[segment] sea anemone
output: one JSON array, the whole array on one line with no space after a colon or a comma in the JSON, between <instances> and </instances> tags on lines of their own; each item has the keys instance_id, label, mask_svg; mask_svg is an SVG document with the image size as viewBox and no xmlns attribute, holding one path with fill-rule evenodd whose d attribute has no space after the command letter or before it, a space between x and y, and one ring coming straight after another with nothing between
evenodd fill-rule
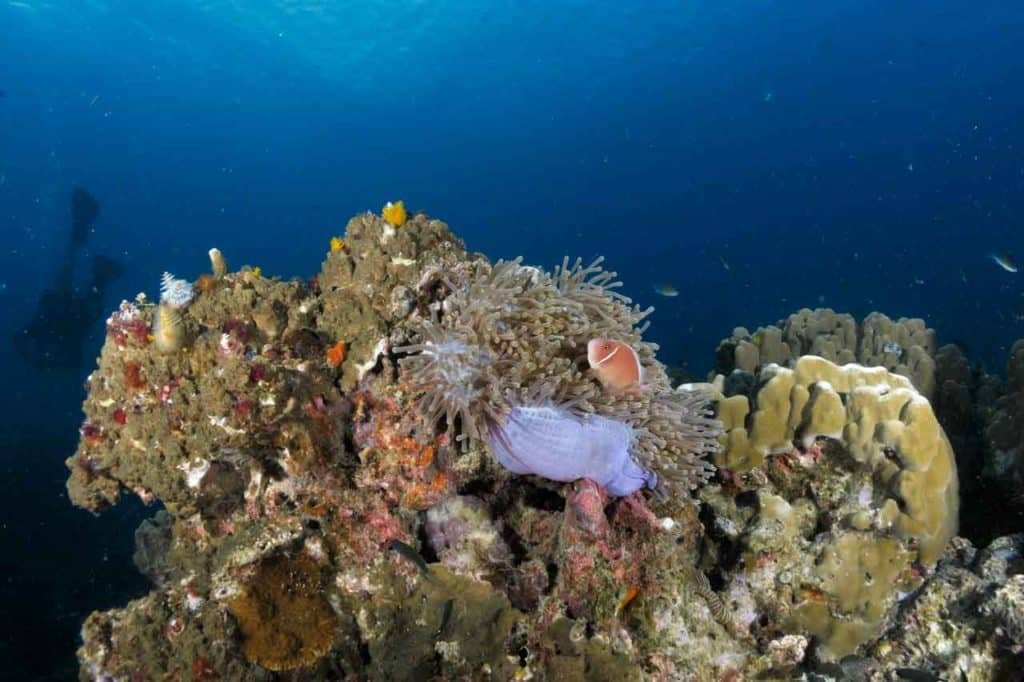
<instances>
[{"instance_id":1,"label":"sea anemone","mask_svg":"<svg viewBox=\"0 0 1024 682\"><path fill-rule=\"evenodd\" d=\"M165 272L162 277L161 284L161 303L175 309L181 309L187 306L192 300L194 293L192 285L184 279L176 279L170 272Z\"/></svg>"},{"instance_id":2,"label":"sea anemone","mask_svg":"<svg viewBox=\"0 0 1024 682\"><path fill-rule=\"evenodd\" d=\"M410 388L421 395L418 404L420 412L427 423L436 424L443 418L451 431L462 426L455 439L467 447L470 439L483 440L486 434L485 420L499 418L508 406L496 390L499 384L496 374L497 366L496 359L484 347L470 341L465 331L461 334L447 331L439 325L433 324L422 328L420 343L394 348L394 352L412 354L403 359L403 365L410 370Z\"/></svg>"},{"instance_id":3,"label":"sea anemone","mask_svg":"<svg viewBox=\"0 0 1024 682\"><path fill-rule=\"evenodd\" d=\"M400 360L425 421L433 426L442 420L457 442L485 441L502 464L516 473L534 473L561 481L602 472L603 484L613 483L616 490L658 485L681 493L705 481L713 469L706 456L717 449L720 424L709 412L704 392L673 392L663 366L653 358L658 346L642 341L643 320L652 310L633 306L629 299L614 291L621 283L596 260L588 265L567 259L551 274L516 261L476 262L471 270L440 274L446 289L441 314L418 325L419 343L394 349L408 355ZM607 390L587 365L587 343L596 338L615 338L634 350L643 370L643 385L627 391ZM559 428L576 433L575 440L560 440ZM579 459L572 463L557 462L551 457Z\"/></svg>"},{"instance_id":4,"label":"sea anemone","mask_svg":"<svg viewBox=\"0 0 1024 682\"><path fill-rule=\"evenodd\" d=\"M678 489L692 489L706 480L715 470L709 459L720 447L718 439L722 432L722 424L714 415L710 407L710 397L704 390L652 392L641 405L626 413L625 418L632 422L638 433L632 453L642 465L657 472L667 487Z\"/></svg>"},{"instance_id":5,"label":"sea anemone","mask_svg":"<svg viewBox=\"0 0 1024 682\"><path fill-rule=\"evenodd\" d=\"M492 425L488 433L491 451L504 467L517 474L535 474L555 481L572 481L585 478L600 484L612 495L624 496L644 487L656 488L658 476L642 468L630 453L635 437L634 429L624 422L597 415L578 416L554 406L533 407L515 407L501 423Z\"/></svg>"}]
</instances>

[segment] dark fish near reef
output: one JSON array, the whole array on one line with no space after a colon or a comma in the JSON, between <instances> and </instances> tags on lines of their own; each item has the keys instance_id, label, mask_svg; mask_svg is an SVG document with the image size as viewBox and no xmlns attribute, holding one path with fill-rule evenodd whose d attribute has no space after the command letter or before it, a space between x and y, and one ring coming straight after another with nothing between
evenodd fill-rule
<instances>
[{"instance_id":1,"label":"dark fish near reef","mask_svg":"<svg viewBox=\"0 0 1024 682\"><path fill-rule=\"evenodd\" d=\"M416 549L405 543L396 539L391 539L388 544L388 549L395 552L415 565L425 577L430 578L432 577L427 563L420 553Z\"/></svg>"},{"instance_id":2,"label":"dark fish near reef","mask_svg":"<svg viewBox=\"0 0 1024 682\"><path fill-rule=\"evenodd\" d=\"M898 680L909 682L938 682L941 678L934 674L927 671L915 668L898 668L894 670Z\"/></svg>"},{"instance_id":3,"label":"dark fish near reef","mask_svg":"<svg viewBox=\"0 0 1024 682\"><path fill-rule=\"evenodd\" d=\"M1018 266L1013 257L1007 253L1002 253L998 254L994 253L988 256L1000 267L1004 270L1011 273L1016 273L1018 270Z\"/></svg>"},{"instance_id":4,"label":"dark fish near reef","mask_svg":"<svg viewBox=\"0 0 1024 682\"><path fill-rule=\"evenodd\" d=\"M442 610L442 616L440 625L438 631L439 638L443 640L449 638L454 625L453 617L455 599L449 598L444 603Z\"/></svg>"}]
</instances>

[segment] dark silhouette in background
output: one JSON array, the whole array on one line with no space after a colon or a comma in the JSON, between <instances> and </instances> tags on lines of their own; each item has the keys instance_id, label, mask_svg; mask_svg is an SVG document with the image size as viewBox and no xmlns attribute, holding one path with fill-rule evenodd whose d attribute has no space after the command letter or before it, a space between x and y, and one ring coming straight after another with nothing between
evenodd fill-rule
<instances>
[{"instance_id":1,"label":"dark silhouette in background","mask_svg":"<svg viewBox=\"0 0 1024 682\"><path fill-rule=\"evenodd\" d=\"M132 566L132 532L153 510L132 499L103 515L102 520L71 506L62 490L68 473L63 460L75 450L83 415L79 407L84 396L81 381L93 358L84 357L103 342L96 336L105 314L104 295L122 273L122 265L108 258L89 254L88 242L101 213L99 204L85 189L75 188L70 194L70 230L61 225L50 252L58 267L39 298L34 315L13 337L13 343L24 364L14 373L16 383L0 397L0 408L9 417L0 431L1 472L5 493L0 498L0 599L5 614L0 620L0 682L15 680L54 682L79 679L75 648L81 626L88 613L122 604L147 592L149 580Z\"/></svg>"},{"instance_id":2,"label":"dark silhouette in background","mask_svg":"<svg viewBox=\"0 0 1024 682\"><path fill-rule=\"evenodd\" d=\"M91 281L84 291L76 291L73 285L73 275L77 259L100 212L100 205L87 190L76 186L71 197L71 231L66 254L53 286L45 291L39 300L34 318L26 327L12 337L19 356L36 369L74 369L80 367L84 344L95 323L103 314L103 300L106 287L123 273L122 265L112 259L101 255L93 256Z\"/></svg>"}]
</instances>

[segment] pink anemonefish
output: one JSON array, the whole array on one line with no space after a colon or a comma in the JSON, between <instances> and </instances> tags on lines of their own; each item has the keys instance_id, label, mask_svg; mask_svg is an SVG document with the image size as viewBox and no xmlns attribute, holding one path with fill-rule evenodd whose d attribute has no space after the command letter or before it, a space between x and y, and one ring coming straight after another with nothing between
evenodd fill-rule
<instances>
[{"instance_id":1,"label":"pink anemonefish","mask_svg":"<svg viewBox=\"0 0 1024 682\"><path fill-rule=\"evenodd\" d=\"M631 388L637 389L641 387L643 378L643 371L637 352L630 346L622 342L604 338L596 338L589 341L587 349L588 362L598 380L607 388L615 390L623 390Z\"/></svg>"}]
</instances>

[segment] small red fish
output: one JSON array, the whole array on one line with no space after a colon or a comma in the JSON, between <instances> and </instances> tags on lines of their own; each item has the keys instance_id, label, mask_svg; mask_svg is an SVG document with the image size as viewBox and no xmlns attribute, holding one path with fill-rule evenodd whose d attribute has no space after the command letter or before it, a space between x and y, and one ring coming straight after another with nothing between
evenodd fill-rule
<instances>
[{"instance_id":1,"label":"small red fish","mask_svg":"<svg viewBox=\"0 0 1024 682\"><path fill-rule=\"evenodd\" d=\"M643 372L638 355L632 347L622 342L604 338L594 338L588 344L588 362L598 380L607 388L615 390L623 390L633 387L638 388L642 385Z\"/></svg>"}]
</instances>

